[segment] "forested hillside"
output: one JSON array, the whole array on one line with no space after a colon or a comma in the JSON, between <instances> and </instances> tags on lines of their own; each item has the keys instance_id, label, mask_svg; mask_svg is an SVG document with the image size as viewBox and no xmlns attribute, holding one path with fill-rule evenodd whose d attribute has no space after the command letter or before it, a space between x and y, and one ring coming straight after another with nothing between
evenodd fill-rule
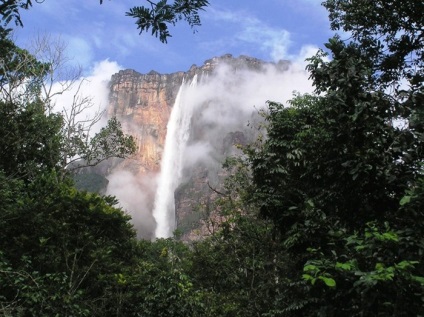
<instances>
[{"instance_id":1,"label":"forested hillside","mask_svg":"<svg viewBox=\"0 0 424 317\"><path fill-rule=\"evenodd\" d=\"M424 38L423 2L414 0L368 1L326 0L323 4L328 10L332 28L350 34L349 41L335 35L325 45L325 49L309 59L308 71L315 88L315 94L295 96L288 104L268 101L268 109L262 113L266 122L261 139L243 149L244 155L227 159L229 175L214 208L226 219L210 237L190 245L179 242L177 238L139 241L124 212L116 206L115 198L76 190L70 177L76 156L82 164L91 165L113 156L124 157L135 151L134 140L122 133L119 122L113 119L98 134L90 136L65 115L52 112L50 97L43 88L52 69L53 61L41 60L15 45L8 29L0 28L0 316L264 316L424 316L424 183L423 166ZM3 1L0 5L2 16L8 23L18 11L17 1Z\"/></svg>"}]
</instances>

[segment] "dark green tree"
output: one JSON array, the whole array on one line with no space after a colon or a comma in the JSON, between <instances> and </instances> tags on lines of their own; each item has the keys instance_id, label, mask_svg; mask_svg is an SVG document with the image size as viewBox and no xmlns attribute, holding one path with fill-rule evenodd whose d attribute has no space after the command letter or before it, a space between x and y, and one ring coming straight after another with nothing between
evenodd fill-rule
<instances>
[{"instance_id":1,"label":"dark green tree","mask_svg":"<svg viewBox=\"0 0 424 317\"><path fill-rule=\"evenodd\" d=\"M135 251L136 261L133 265L123 267L122 271L116 275L112 286L109 290L111 297L109 315L120 316L135 316L139 315L146 316L168 317L175 316L207 316L207 306L202 302L203 292L195 286L191 277L190 248L182 242L171 239L160 239L153 242L140 240Z\"/></svg>"},{"instance_id":2,"label":"dark green tree","mask_svg":"<svg viewBox=\"0 0 424 317\"><path fill-rule=\"evenodd\" d=\"M50 69L49 63L41 63L32 55L16 46L7 36L8 31L4 31L0 48L1 59L0 80L1 93L0 104L1 121L0 126L0 199L2 203L0 209L0 314L18 316L100 316L111 315L112 299L117 298L108 290L113 289L118 274L134 263L136 241L134 232L127 216L121 210L114 207L116 199L77 191L67 177L66 165L62 165L63 153L68 153L69 139L64 134L64 115L51 113L42 98L40 89L45 72ZM125 156L134 151L134 139L123 134L118 121L113 120L92 139L84 137L89 146L82 145L77 153L91 164L111 156ZM73 142L80 135L73 134Z\"/></svg>"},{"instance_id":3,"label":"dark green tree","mask_svg":"<svg viewBox=\"0 0 424 317\"><path fill-rule=\"evenodd\" d=\"M421 13L424 9L424 3L420 1L408 0L404 1L398 0L381 0L373 1L355 0L351 1L345 0L328 0L323 2L324 7L328 10L332 29L345 31L352 34L352 38L372 60L375 67L373 75L380 79L379 83L392 84L402 78L406 78L414 86L423 82L424 50L424 39L423 18Z\"/></svg>"},{"instance_id":4,"label":"dark green tree","mask_svg":"<svg viewBox=\"0 0 424 317\"><path fill-rule=\"evenodd\" d=\"M28 179L33 177L40 172L57 168L60 157L60 151L62 144L62 140L60 134L62 124L62 120L60 116L55 114L46 115L44 111L43 105L37 102L31 103L23 108L12 103L0 101L0 113L2 120L0 127L0 132L2 136L0 143L0 169L4 171L7 175L18 178Z\"/></svg>"},{"instance_id":5,"label":"dark green tree","mask_svg":"<svg viewBox=\"0 0 424 317\"><path fill-rule=\"evenodd\" d=\"M0 174L0 194L3 202L0 217L1 236L0 249L0 297L2 313L9 311L12 316L103 316L107 315L112 303L111 294L107 291L113 287L117 276L135 263L136 247L135 233L128 221L129 217L113 206L117 201L109 197L103 197L78 191L65 182L58 183L55 174L39 174L32 182L25 184Z\"/></svg>"},{"instance_id":6,"label":"dark green tree","mask_svg":"<svg viewBox=\"0 0 424 317\"><path fill-rule=\"evenodd\" d=\"M267 138L259 148L252 147L247 151L252 169L255 188L253 199L260 207L261 215L273 221L281 237L281 242L291 261L286 263L289 280L285 301L279 308L281 316L418 316L422 313L424 285L423 247L422 240L424 217L421 203L423 147L422 128L422 40L423 21L412 8L421 5L414 1L378 1L374 2L354 1L326 1L325 5L330 8L333 27L353 32L352 40L346 43L336 36L326 44L331 60L327 61L323 51L310 59L308 67L318 95L294 97L289 108L277 103L269 103ZM392 11L383 6L390 3ZM386 45L378 42L384 37Z\"/></svg>"}]
</instances>

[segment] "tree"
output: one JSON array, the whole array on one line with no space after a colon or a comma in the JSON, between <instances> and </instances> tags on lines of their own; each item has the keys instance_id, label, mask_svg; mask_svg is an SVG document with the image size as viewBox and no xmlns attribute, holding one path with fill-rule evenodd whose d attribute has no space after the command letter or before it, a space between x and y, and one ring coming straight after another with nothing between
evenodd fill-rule
<instances>
[{"instance_id":1,"label":"tree","mask_svg":"<svg viewBox=\"0 0 424 317\"><path fill-rule=\"evenodd\" d=\"M258 218L256 214L246 215L233 210L232 214L227 214L227 220L221 223L218 230L211 236L193 244L190 258L193 264L190 270L194 285L201 289L204 294L203 301L209 309L209 316L275 316L276 304L283 299L286 291L285 276L285 263L290 260L283 254L279 240L275 237L272 222Z\"/></svg>"},{"instance_id":2,"label":"tree","mask_svg":"<svg viewBox=\"0 0 424 317\"><path fill-rule=\"evenodd\" d=\"M8 102L0 101L0 113L2 120L0 127L0 132L2 136L0 140L0 169L10 176L25 179L31 179L39 172L58 168L58 164L61 156L62 140L60 133L62 125L62 118L56 114L45 115L43 105L38 102L30 103L24 107Z\"/></svg>"},{"instance_id":3,"label":"tree","mask_svg":"<svg viewBox=\"0 0 424 317\"><path fill-rule=\"evenodd\" d=\"M0 313L9 312L15 316L44 316L48 315L75 316L102 316L109 315L108 310L112 305L111 295L108 291L115 285L116 276L135 263L136 247L135 232L129 222L129 217L113 206L117 203L115 199L77 191L67 182L58 183L55 174L39 174L29 183L25 184L0 173L0 197L3 202L0 215L1 238L0 247L0 280L2 286L0 290Z\"/></svg>"},{"instance_id":4,"label":"tree","mask_svg":"<svg viewBox=\"0 0 424 317\"><path fill-rule=\"evenodd\" d=\"M392 84L394 80L398 81L402 78L406 78L412 86L423 84L424 76L423 72L424 60L424 32L422 16L420 12L424 11L424 3L420 1L409 0L405 1L395 0L386 1L380 0L371 2L359 0L350 1L344 0L330 0L322 2L329 12L332 30L342 30L352 34L352 39L359 44L361 49L365 51L372 59L375 66L374 71L379 73L373 73L380 79L380 83Z\"/></svg>"},{"instance_id":5,"label":"tree","mask_svg":"<svg viewBox=\"0 0 424 317\"><path fill-rule=\"evenodd\" d=\"M0 167L7 175L28 178L33 177L39 170L56 168L60 155L61 140L60 135L62 120L58 114L47 114L44 105L38 97L40 92L40 78L46 75L47 65L39 61L26 50L19 48L10 40L8 32L0 30L0 110L2 121L0 128L2 137L0 141L0 150L1 154Z\"/></svg>"},{"instance_id":6,"label":"tree","mask_svg":"<svg viewBox=\"0 0 424 317\"><path fill-rule=\"evenodd\" d=\"M66 44L59 38L52 38L48 36L38 36L30 46L31 53L39 61L43 61L46 66L42 76L37 81L40 87L38 97L45 106L45 111L49 114L60 110L63 121L61 133L62 141L60 164L62 171L72 171L76 169L94 165L113 157L124 158L134 153L136 149L133 137L123 134L120 122L115 118L110 118L105 126L97 134L91 130L103 119L105 111L96 110L94 114L88 115L95 107L91 96L86 96L81 93L81 88L87 82L83 79L81 67L69 66L70 59L66 55ZM73 92L72 101L69 105L58 104L55 100L55 96Z\"/></svg>"},{"instance_id":7,"label":"tree","mask_svg":"<svg viewBox=\"0 0 424 317\"><path fill-rule=\"evenodd\" d=\"M202 293L193 283L191 275L190 263L189 259L190 249L183 242L179 242L171 239L160 239L154 242L142 241L139 246L140 248L140 256L139 261L128 281L128 285L134 292L135 297L130 303L136 307L135 311L143 315L163 317L205 316L207 309L202 302Z\"/></svg>"},{"instance_id":8,"label":"tree","mask_svg":"<svg viewBox=\"0 0 424 317\"><path fill-rule=\"evenodd\" d=\"M32 6L32 0L24 0L26 1L18 0L2 0L0 6L0 13L5 24L7 24L14 20L15 24L18 25L22 26L23 24L21 20L19 10L21 9L25 9L25 10ZM39 3L39 0L35 0L35 2Z\"/></svg>"},{"instance_id":9,"label":"tree","mask_svg":"<svg viewBox=\"0 0 424 317\"><path fill-rule=\"evenodd\" d=\"M388 316L414 316L422 313L424 285L423 247L422 240L424 216L421 203L423 147L421 106L422 102L422 41L402 44L402 34L408 34L410 40L422 38L423 22L410 9L416 2L385 1L396 6L391 10L384 10L384 18L380 20L382 2L344 1L326 1L326 5L335 5L333 24L353 32L353 40L345 44L337 35L326 44L332 60L326 62L323 51L310 59L308 67L318 95L296 96L288 109L278 103L271 102L265 118L268 122L267 138L259 148L251 147L247 151L252 170L255 189L252 199L259 205L261 215L273 221L280 234L284 251L291 260L285 264L288 275L286 299L280 308L281 316ZM398 21L415 21L409 29L398 28ZM378 43L378 36L387 36L388 49ZM402 77L409 80L409 87L401 87ZM393 56L400 60L393 64L387 63ZM386 89L395 83L393 91Z\"/></svg>"},{"instance_id":10,"label":"tree","mask_svg":"<svg viewBox=\"0 0 424 317\"><path fill-rule=\"evenodd\" d=\"M40 36L31 46L33 54L16 46L6 35L1 40L4 45L0 52L0 58L4 61L0 70L0 110L5 118L1 128L6 136L0 143L0 147L4 154L2 158L2 166L7 173L15 173L20 176L30 173L29 168L37 170L55 168L58 172L57 176L63 178L65 174L77 168L95 165L102 161L112 157L125 158L135 152L135 143L133 137L125 135L122 131L120 123L115 118L111 118L105 127L95 134L91 131L94 125L100 121L104 112L98 111L91 117L84 114L94 106L91 97L81 95L80 90L82 83L80 69L71 68L67 64L68 60L65 54L66 47L62 41ZM76 86L71 105L56 105L55 96L71 91ZM58 108L62 107L62 112L57 114Z\"/></svg>"},{"instance_id":11,"label":"tree","mask_svg":"<svg viewBox=\"0 0 424 317\"><path fill-rule=\"evenodd\" d=\"M77 155L86 158L88 164L94 164L111 156L126 156L135 149L133 138L123 134L119 122L114 119L93 138L81 134L87 131L76 115L88 106L83 100L73 105L73 113L65 115L53 112L51 99L55 92L45 78L54 78L54 71L61 61L60 57L41 61L29 52L18 47L8 38L8 32L2 30L0 41L0 58L2 62L0 70L0 112L2 120L0 127L0 199L2 203L0 207L0 314L18 316L100 316L111 315L114 305L115 294L109 291L115 287L116 276L134 263L136 242L135 233L123 211L113 206L118 202L113 197L105 197L76 190L67 176L69 161L63 162ZM61 88L69 89L66 84Z\"/></svg>"},{"instance_id":12,"label":"tree","mask_svg":"<svg viewBox=\"0 0 424 317\"><path fill-rule=\"evenodd\" d=\"M57 105L55 97L75 90L75 93L72 104L71 109L77 108L82 111L94 106L90 97L81 95L80 90L82 85L84 84L82 67L74 64L71 58L67 54L67 43L62 40L60 36L54 37L47 34L39 34L27 44L27 55L33 57L37 62L42 63L42 72L33 75L37 81L38 86L38 90L34 92L32 97L41 100L45 106L45 111L48 113L59 110L56 108L65 108L61 105ZM33 68L33 62L22 63L22 69ZM90 121L96 123L102 114L98 111ZM68 121L74 116L67 114L64 119ZM69 110L71 114L77 110Z\"/></svg>"},{"instance_id":13,"label":"tree","mask_svg":"<svg viewBox=\"0 0 424 317\"><path fill-rule=\"evenodd\" d=\"M9 103L24 102L30 102L37 101L36 97L40 92L40 78L45 77L49 65L40 61L32 54L28 51L17 46L15 44L10 38L10 32L6 30L0 29L0 98Z\"/></svg>"},{"instance_id":14,"label":"tree","mask_svg":"<svg viewBox=\"0 0 424 317\"><path fill-rule=\"evenodd\" d=\"M133 7L125 14L136 19L137 28L140 30L140 34L151 30L152 35L159 38L161 42L166 43L171 34L169 32L169 25L175 25L177 21L184 20L193 28L201 24L199 11L210 4L207 0L177 0L168 5L167 0L161 0L156 3L148 0L147 2L150 4L150 8L144 7Z\"/></svg>"},{"instance_id":15,"label":"tree","mask_svg":"<svg viewBox=\"0 0 424 317\"><path fill-rule=\"evenodd\" d=\"M261 204L261 215L272 220L280 232L283 251L291 259L284 264L289 277L284 307L279 307L285 317L298 312L303 316L315 316L318 310L323 314L339 314L353 316L393 315L398 316L411 314L422 305L419 298L411 294L422 294L422 285L418 278L423 277L421 239L423 214L416 211L405 212L405 208L399 204L412 184L419 184L420 177L415 176L415 162L401 163L397 146L406 150L405 144L398 141L410 137L411 133L388 126L383 119L368 115L373 118L367 125L365 118L352 120L355 115L347 113L347 108L341 107L346 101L321 97L304 96L295 98L291 108L285 108L280 104L270 104L268 139L262 149L251 154L254 183L257 187L254 195L256 203ZM405 302L408 308L399 313ZM376 104L385 102L376 98ZM382 305L389 301L394 305Z\"/></svg>"},{"instance_id":16,"label":"tree","mask_svg":"<svg viewBox=\"0 0 424 317\"><path fill-rule=\"evenodd\" d=\"M199 12L209 5L209 0L176 0L169 4L167 0L161 0L157 2L146 0L148 6L137 6L130 8L126 15L135 18L137 27L141 33L151 31L152 35L158 36L161 42L166 43L168 39L171 35L169 31L169 26L173 25L182 20L186 21L191 28L195 28L201 24ZM0 15L7 26L13 19L16 25L23 26L20 14L21 9L29 9L33 4L33 0L2 0L0 7ZM44 1L36 1L38 4ZM101 5L104 0L100 0Z\"/></svg>"}]
</instances>

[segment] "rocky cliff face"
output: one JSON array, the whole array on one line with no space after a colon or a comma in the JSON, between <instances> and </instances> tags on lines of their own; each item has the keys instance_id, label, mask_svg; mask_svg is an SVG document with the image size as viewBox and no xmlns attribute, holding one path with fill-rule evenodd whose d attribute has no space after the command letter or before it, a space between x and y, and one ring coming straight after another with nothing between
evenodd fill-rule
<instances>
[{"instance_id":1,"label":"rocky cliff face","mask_svg":"<svg viewBox=\"0 0 424 317\"><path fill-rule=\"evenodd\" d=\"M141 191L150 192L150 201L145 204L146 209L152 208L152 199L155 188L154 177L160 170L160 164L164 148L168 120L177 95L183 81L189 82L196 74L199 82L205 82L213 75L218 65L226 64L232 72L238 72L247 69L257 72L264 72L269 63L245 56L235 58L230 55L226 55L207 60L201 67L194 65L187 71L168 74L162 74L152 71L146 74L141 74L133 70L123 70L112 76L110 84L110 102L107 113L109 117L115 116L121 121L124 131L134 136L137 140L138 152L132 157L120 162L114 167L114 171L125 170L140 179L148 177L149 181L142 181ZM208 182L212 179L217 183L220 179L220 165L224 156L231 154L234 143L247 143L245 132L235 131L218 128L214 133L220 135L215 137L211 151L215 159L215 163L196 163L186 174L185 180L176 192L176 221L188 240L207 234L206 228L200 228L202 214L196 213L197 206L205 206L217 196L208 186ZM193 118L191 142L200 144L205 138L209 137L210 131L205 128L205 122L199 119L207 113L209 102L204 102L203 111L194 114ZM283 71L288 68L288 62L281 62L273 66ZM141 237L149 238L148 234L140 234ZM151 216L147 222L152 223Z\"/></svg>"},{"instance_id":2,"label":"rocky cliff face","mask_svg":"<svg viewBox=\"0 0 424 317\"><path fill-rule=\"evenodd\" d=\"M113 75L110 84L110 102L107 113L108 117L116 116L120 120L123 125L124 131L136 137L138 150L135 156L121 164L135 173L142 174L151 171L158 172L160 167L160 161L166 134L166 128L170 113L180 86L183 80L185 74L182 72L166 75L162 75L153 71L147 74L140 74L133 70L123 70L118 73Z\"/></svg>"}]
</instances>

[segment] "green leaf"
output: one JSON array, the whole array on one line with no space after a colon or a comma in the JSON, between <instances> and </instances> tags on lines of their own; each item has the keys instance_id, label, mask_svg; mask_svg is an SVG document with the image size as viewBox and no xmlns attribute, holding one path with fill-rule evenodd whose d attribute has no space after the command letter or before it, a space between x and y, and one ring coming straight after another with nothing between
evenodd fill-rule
<instances>
[{"instance_id":1,"label":"green leaf","mask_svg":"<svg viewBox=\"0 0 424 317\"><path fill-rule=\"evenodd\" d=\"M307 274L303 274L302 277L304 280L309 281L314 279L311 275Z\"/></svg>"},{"instance_id":2,"label":"green leaf","mask_svg":"<svg viewBox=\"0 0 424 317\"><path fill-rule=\"evenodd\" d=\"M398 235L394 232L389 231L391 232L386 232L381 235L383 241L384 240L395 241L395 242L399 241Z\"/></svg>"},{"instance_id":3,"label":"green leaf","mask_svg":"<svg viewBox=\"0 0 424 317\"><path fill-rule=\"evenodd\" d=\"M335 267L338 269L347 271L351 271L354 267L354 265L353 264L348 262L346 263L337 262Z\"/></svg>"},{"instance_id":4,"label":"green leaf","mask_svg":"<svg viewBox=\"0 0 424 317\"><path fill-rule=\"evenodd\" d=\"M376 270L380 271L384 269L384 264L380 263L376 263L375 268Z\"/></svg>"},{"instance_id":5,"label":"green leaf","mask_svg":"<svg viewBox=\"0 0 424 317\"><path fill-rule=\"evenodd\" d=\"M419 276L415 276L413 275L412 274L411 279L414 281L419 283L424 286L424 277Z\"/></svg>"},{"instance_id":6,"label":"green leaf","mask_svg":"<svg viewBox=\"0 0 424 317\"><path fill-rule=\"evenodd\" d=\"M402 206L409 203L411 200L412 196L408 195L405 196L401 198L403 199L401 199L399 204Z\"/></svg>"},{"instance_id":7,"label":"green leaf","mask_svg":"<svg viewBox=\"0 0 424 317\"><path fill-rule=\"evenodd\" d=\"M323 276L319 276L318 278L324 282L328 287L335 287L336 285L336 281L332 278L327 277Z\"/></svg>"},{"instance_id":8,"label":"green leaf","mask_svg":"<svg viewBox=\"0 0 424 317\"><path fill-rule=\"evenodd\" d=\"M398 269L404 270L410 268L414 268L414 265L419 263L419 261L402 261L397 264L395 264L395 267Z\"/></svg>"},{"instance_id":9,"label":"green leaf","mask_svg":"<svg viewBox=\"0 0 424 317\"><path fill-rule=\"evenodd\" d=\"M304 272L314 272L319 271L319 268L317 266L309 264L310 265L305 265L303 269Z\"/></svg>"}]
</instances>

